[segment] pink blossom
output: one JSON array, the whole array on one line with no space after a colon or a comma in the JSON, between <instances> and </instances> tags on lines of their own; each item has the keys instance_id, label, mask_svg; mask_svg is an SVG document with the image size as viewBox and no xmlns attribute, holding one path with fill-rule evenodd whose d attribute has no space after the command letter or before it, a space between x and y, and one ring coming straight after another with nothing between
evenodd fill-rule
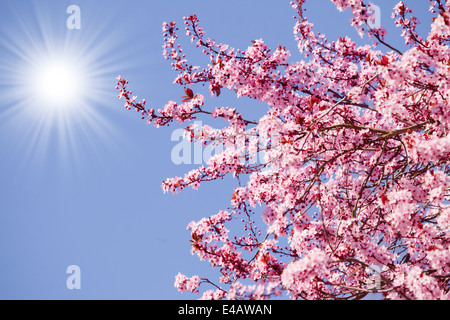
<instances>
[{"instance_id":1,"label":"pink blossom","mask_svg":"<svg viewBox=\"0 0 450 320\"><path fill-rule=\"evenodd\" d=\"M182 292L202 292L201 299L266 299L287 294L291 299L360 299L373 291L382 293L384 299L449 299L450 251L450 196L450 111L450 47L450 5L435 0L429 9L433 17L427 34L420 35L416 27L419 22L405 3L399 2L393 9L392 17L407 47L404 53L384 38L387 32L384 28L371 29L366 27L369 17L369 2L361 0L331 0L339 11L351 10L351 23L360 35L366 34L374 40L373 45L360 45L349 37L330 38L316 32L303 7L305 0L291 1L296 14L293 32L297 48L305 60L292 61L291 51L282 45L271 48L261 39L251 39L247 48L235 48L206 37L196 14L183 18L186 34L205 56L204 67L191 65L179 41L177 23L163 23L163 54L177 73L174 82L182 87L180 94L160 108L150 108L127 88L129 81L117 76L117 90L127 109L133 109L156 127L179 123L184 125L190 141L223 148L206 163L178 177L168 178L162 184L163 191L177 193L188 187L196 189L202 184L230 176L237 184L227 195L230 207L189 223L191 253L208 262L218 272L216 281L197 276L187 277L180 273L175 277L175 287ZM249 118L240 106L212 106L200 92L201 85L207 87L213 99L220 99L224 90L259 101L265 113L258 119ZM374 287L370 269L375 264L381 270L379 287ZM198 128L191 122L198 117L208 117L212 124Z\"/></svg>"}]
</instances>

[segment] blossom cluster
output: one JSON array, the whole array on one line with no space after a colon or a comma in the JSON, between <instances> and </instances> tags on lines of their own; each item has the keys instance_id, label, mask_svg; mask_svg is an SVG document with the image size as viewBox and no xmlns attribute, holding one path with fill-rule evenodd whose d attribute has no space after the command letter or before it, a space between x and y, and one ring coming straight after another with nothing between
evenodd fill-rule
<instances>
[{"instance_id":1,"label":"blossom cluster","mask_svg":"<svg viewBox=\"0 0 450 320\"><path fill-rule=\"evenodd\" d=\"M179 192L187 187L197 188L200 184L230 175L236 178L237 187L230 191L230 208L190 224L192 252L220 272L218 282L195 276L176 275L175 285L179 290L200 293L201 286L208 286L202 295L203 299L265 299L286 294L293 299L360 299L370 293L378 292L386 299L450 299L450 55L450 3L442 0L431 1L430 11L434 16L427 35L419 35L416 29L418 20L404 2L399 2L393 9L392 15L408 48L405 53L385 41L386 30L381 27L374 29L368 27L370 4L362 0L331 0L339 10L352 10L351 23L361 35L367 34L374 39L373 45L361 45L346 36L329 42L325 35L315 32L304 11L304 0L291 1L297 19L293 31L299 52L305 55L305 60L292 61L291 52L281 45L272 49L261 39L252 40L248 48L238 49L206 37L196 14L184 18L186 36L205 54L206 67L191 66L179 42L176 22L163 23L164 42L163 53L177 73L175 83L184 86L182 102L169 101L161 110L147 109L144 100L138 102L127 88L128 81L118 77L119 98L124 98L126 109L134 109L156 127L168 125L172 121L186 124L191 141L201 141L205 144L224 143L223 151L213 156L207 163L181 177L170 178L163 182L163 191ZM210 108L204 96L194 92L197 84L206 86L211 96L219 97L224 89L259 101L268 109L258 121L250 120L237 108ZM200 116L226 120L227 126L221 130L206 126L194 132L190 121ZM374 289L371 266L380 270L378 285ZM243 161L263 150L264 158L258 162ZM245 137L244 143L235 144L239 137Z\"/></svg>"}]
</instances>

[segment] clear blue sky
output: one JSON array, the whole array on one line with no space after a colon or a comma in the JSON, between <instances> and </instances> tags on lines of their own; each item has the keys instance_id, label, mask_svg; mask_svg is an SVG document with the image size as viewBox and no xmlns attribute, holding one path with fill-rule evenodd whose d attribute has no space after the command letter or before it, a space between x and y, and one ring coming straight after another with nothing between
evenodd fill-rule
<instances>
[{"instance_id":1,"label":"clear blue sky","mask_svg":"<svg viewBox=\"0 0 450 320\"><path fill-rule=\"evenodd\" d=\"M179 294L173 286L175 275L179 272L215 278L216 273L190 253L188 223L228 207L234 184L232 179L211 183L195 191L187 190L178 195L163 194L160 185L165 178L183 174L195 166L172 164L171 151L177 142L171 141L171 134L178 126L160 129L149 126L133 112L124 109L115 89L115 77L120 74L127 78L135 94L148 100L151 107L157 108L183 95L182 88L171 84L175 74L162 56L162 22L176 20L183 30L183 16L196 13L208 36L236 47L246 48L252 39L263 38L270 46L285 45L298 57L292 33L294 13L287 0L240 0L222 1L200 0L183 1L105 0L89 1L22 0L1 2L0 8L0 299L187 299L199 297L192 294ZM48 108L31 96L30 72L47 57L62 53L80 71L83 82L88 83L76 105L67 112ZM307 13L320 31L333 40L346 34L355 39L359 38L354 30L348 26L349 12L341 13L327 0L314 0L309 3ZM210 99L211 106L235 106L255 115L266 107L244 99L235 100L232 94L225 94L219 99ZM66 286L66 268L73 264L81 267L81 290L68 290ZM397 1L374 0L382 9L382 24L390 26L392 39L401 32L392 28L391 10ZM81 8L81 30L70 30L66 28L67 6L75 4ZM189 48L189 41L183 40L188 56L196 65L207 61L200 52ZM409 1L416 7L425 2L421 12L427 11L428 1Z\"/></svg>"}]
</instances>

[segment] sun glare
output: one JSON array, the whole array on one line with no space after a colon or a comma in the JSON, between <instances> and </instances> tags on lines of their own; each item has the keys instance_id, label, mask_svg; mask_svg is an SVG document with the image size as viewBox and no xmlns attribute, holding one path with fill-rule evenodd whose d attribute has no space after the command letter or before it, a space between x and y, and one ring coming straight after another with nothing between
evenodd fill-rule
<instances>
[{"instance_id":1,"label":"sun glare","mask_svg":"<svg viewBox=\"0 0 450 320\"><path fill-rule=\"evenodd\" d=\"M84 157L91 157L113 146L120 137L106 115L115 110L111 101L116 102L114 91L115 78L126 65L135 65L123 62L122 44L117 42L114 19L99 19L93 28L76 30L68 28L62 19L66 13L66 4L55 4L51 1L40 1L23 12L22 6L12 2L5 3L5 12L11 13L14 22L10 27L2 29L0 40L1 57L0 62L0 121L3 126L10 126L8 133L16 138L13 153L27 163L35 161L42 165L51 156L65 157L61 164L74 164ZM100 12L97 6L85 4L84 11L86 19L98 16Z\"/></svg>"},{"instance_id":2,"label":"sun glare","mask_svg":"<svg viewBox=\"0 0 450 320\"><path fill-rule=\"evenodd\" d=\"M36 84L38 96L46 103L53 105L63 106L64 104L69 102L79 94L78 90L80 86L80 78L74 67L65 62L55 62L43 65L37 76Z\"/></svg>"},{"instance_id":3,"label":"sun glare","mask_svg":"<svg viewBox=\"0 0 450 320\"><path fill-rule=\"evenodd\" d=\"M47 107L51 107L64 108L73 105L78 99L82 93L82 85L81 76L72 61L58 60L57 61L41 62L41 65L37 66L35 73L35 78L33 82L34 91L40 103Z\"/></svg>"}]
</instances>

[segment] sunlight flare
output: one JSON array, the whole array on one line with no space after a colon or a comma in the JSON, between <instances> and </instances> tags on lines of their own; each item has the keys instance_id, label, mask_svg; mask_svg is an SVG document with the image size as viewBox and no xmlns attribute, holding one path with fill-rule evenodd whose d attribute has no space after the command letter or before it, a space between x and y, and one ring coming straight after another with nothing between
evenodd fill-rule
<instances>
[{"instance_id":1,"label":"sunlight flare","mask_svg":"<svg viewBox=\"0 0 450 320\"><path fill-rule=\"evenodd\" d=\"M35 77L33 86L38 100L46 106L62 108L70 105L83 93L82 86L81 76L72 61L59 60L61 61L51 61L42 63L38 68Z\"/></svg>"}]
</instances>

